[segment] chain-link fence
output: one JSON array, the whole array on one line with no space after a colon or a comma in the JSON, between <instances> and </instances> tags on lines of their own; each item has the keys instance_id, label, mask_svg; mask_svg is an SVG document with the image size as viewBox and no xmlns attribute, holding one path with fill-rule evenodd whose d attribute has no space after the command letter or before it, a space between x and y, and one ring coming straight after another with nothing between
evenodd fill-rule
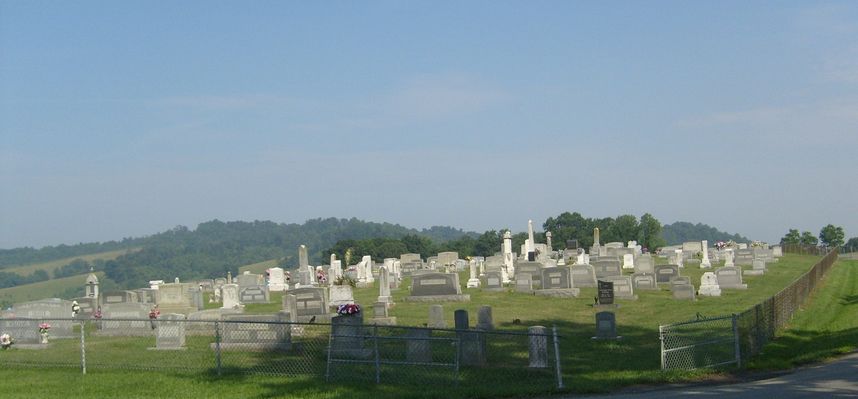
<instances>
[{"instance_id":1,"label":"chain-link fence","mask_svg":"<svg viewBox=\"0 0 858 399\"><path fill-rule=\"evenodd\" d=\"M834 249L794 282L763 302L739 314L694 320L659 327L659 335L661 342L661 363L663 369L691 369L732 364L741 366L743 358L747 358L758 354L764 345L774 338L777 331L785 326L792 316L806 300L819 281L828 271L838 257L838 251Z\"/></svg>"},{"instance_id":2,"label":"chain-link fence","mask_svg":"<svg viewBox=\"0 0 858 399\"><path fill-rule=\"evenodd\" d=\"M710 318L702 318L690 321L660 326L659 331L661 343L661 363L662 369L693 369L707 367L713 367L740 363L740 355L738 341L737 319L735 315Z\"/></svg>"},{"instance_id":3,"label":"chain-link fence","mask_svg":"<svg viewBox=\"0 0 858 399\"><path fill-rule=\"evenodd\" d=\"M248 315L248 320L208 321L188 320L167 315L155 320L129 319L78 320L70 319L0 319L0 333L8 333L16 340L10 350L2 352L4 364L39 367L80 367L83 371L100 368L142 370L167 370L201 372L217 375L242 373L313 376L336 383L422 384L429 382L462 386L468 384L542 387L544 392L562 388L559 355L559 339L556 330L537 327L525 332L438 329L410 327L364 325L359 317L336 317L329 323L295 323L263 320L259 315ZM43 336L38 329L44 322L53 326Z\"/></svg>"},{"instance_id":4,"label":"chain-link fence","mask_svg":"<svg viewBox=\"0 0 858 399\"><path fill-rule=\"evenodd\" d=\"M833 249L808 271L791 284L773 296L738 315L738 323L742 357L748 357L753 356L760 352L764 345L774 338L776 332L785 326L792 316L800 307L815 288L820 279L825 275L837 259L839 250Z\"/></svg>"}]
</instances>

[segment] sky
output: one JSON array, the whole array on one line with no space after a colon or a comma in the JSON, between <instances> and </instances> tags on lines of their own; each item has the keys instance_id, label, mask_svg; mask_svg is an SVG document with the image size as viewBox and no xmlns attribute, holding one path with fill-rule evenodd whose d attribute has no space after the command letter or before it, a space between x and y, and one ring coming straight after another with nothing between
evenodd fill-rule
<instances>
[{"instance_id":1,"label":"sky","mask_svg":"<svg viewBox=\"0 0 858 399\"><path fill-rule=\"evenodd\" d=\"M296 224L315 217L351 217L418 228L447 225L474 231L507 228L524 232L529 218L537 224L568 210L591 218L650 213L663 223L698 222L752 238L776 243L791 227L816 234L829 223L844 227L847 238L858 235L858 2L702 1L473 1L271 2L206 1L152 2L0 0L0 248L114 240L152 234L180 225L192 227L207 220L268 220Z\"/></svg>"}]
</instances>

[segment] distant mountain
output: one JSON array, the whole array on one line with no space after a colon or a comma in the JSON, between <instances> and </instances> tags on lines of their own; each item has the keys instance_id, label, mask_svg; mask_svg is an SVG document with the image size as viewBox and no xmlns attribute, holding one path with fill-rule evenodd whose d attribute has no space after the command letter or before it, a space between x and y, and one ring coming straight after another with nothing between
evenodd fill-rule
<instances>
[{"instance_id":1,"label":"distant mountain","mask_svg":"<svg viewBox=\"0 0 858 399\"><path fill-rule=\"evenodd\" d=\"M732 240L736 242L740 242L749 243L749 239L738 234L732 234L720 231L713 227L700 223L694 224L687 222L677 222L664 225L662 229L662 236L668 245L677 245L689 241L695 241L708 240L710 244L719 241L727 241Z\"/></svg>"},{"instance_id":2,"label":"distant mountain","mask_svg":"<svg viewBox=\"0 0 858 399\"><path fill-rule=\"evenodd\" d=\"M81 243L73 245L67 245L63 244L55 246L48 246L37 249L30 247L22 247L10 249L0 249L0 270L12 266L44 262L85 255L127 249L135 247L143 243L147 238L125 238L120 241L115 241L87 243Z\"/></svg>"}]
</instances>

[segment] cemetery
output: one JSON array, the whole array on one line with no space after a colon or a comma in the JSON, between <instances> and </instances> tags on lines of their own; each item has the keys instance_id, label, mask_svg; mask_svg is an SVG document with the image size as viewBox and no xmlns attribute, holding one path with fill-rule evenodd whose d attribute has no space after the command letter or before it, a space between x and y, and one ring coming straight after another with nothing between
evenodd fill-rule
<instances>
[{"instance_id":1,"label":"cemetery","mask_svg":"<svg viewBox=\"0 0 858 399\"><path fill-rule=\"evenodd\" d=\"M606 378L614 371L630 372L641 379L669 378L659 366L658 326L700 318L740 313L778 292L819 261L819 257L787 254L776 258L771 252L710 249L704 258L692 261L706 243L692 243L660 255L642 253L635 242L594 245L590 253L576 249L550 251L546 244L532 242L532 229L520 255L512 252L506 236L496 257L461 260L454 251L423 259L415 253L376 261L365 255L355 266L333 258L320 268L309 264L306 247L299 248L300 265L290 280L281 268L273 268L265 275L248 272L200 282L151 280L150 287L135 290L98 293L98 279L90 275L85 282L89 295L87 316L71 315L71 301L53 298L17 304L0 317L0 333L11 333L21 345L0 353L4 364L64 365L78 348L82 334L86 340L86 366L95 372L100 368L228 372L298 375L339 384L357 375L368 376L368 382L404 384L428 378L444 385L454 382L480 392L507 395L564 390L563 379L578 385L576 372L598 379L600 386L575 386L576 390L593 391L624 383ZM35 325L47 321L53 324L46 344ZM588 359L585 371L569 362L573 350L577 359Z\"/></svg>"}]
</instances>

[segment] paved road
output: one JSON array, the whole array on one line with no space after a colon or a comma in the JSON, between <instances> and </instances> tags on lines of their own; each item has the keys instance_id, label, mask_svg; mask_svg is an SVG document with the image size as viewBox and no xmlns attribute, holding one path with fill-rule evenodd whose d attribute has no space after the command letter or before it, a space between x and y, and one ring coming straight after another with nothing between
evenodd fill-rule
<instances>
[{"instance_id":1,"label":"paved road","mask_svg":"<svg viewBox=\"0 0 858 399\"><path fill-rule=\"evenodd\" d=\"M717 385L698 385L656 390L644 392L597 396L591 396L588 398L620 399L703 398L718 397L729 398L762 398L775 399L798 398L840 398L847 397L858 398L858 353L853 353L832 362L800 369L795 372L768 379L735 384Z\"/></svg>"}]
</instances>

